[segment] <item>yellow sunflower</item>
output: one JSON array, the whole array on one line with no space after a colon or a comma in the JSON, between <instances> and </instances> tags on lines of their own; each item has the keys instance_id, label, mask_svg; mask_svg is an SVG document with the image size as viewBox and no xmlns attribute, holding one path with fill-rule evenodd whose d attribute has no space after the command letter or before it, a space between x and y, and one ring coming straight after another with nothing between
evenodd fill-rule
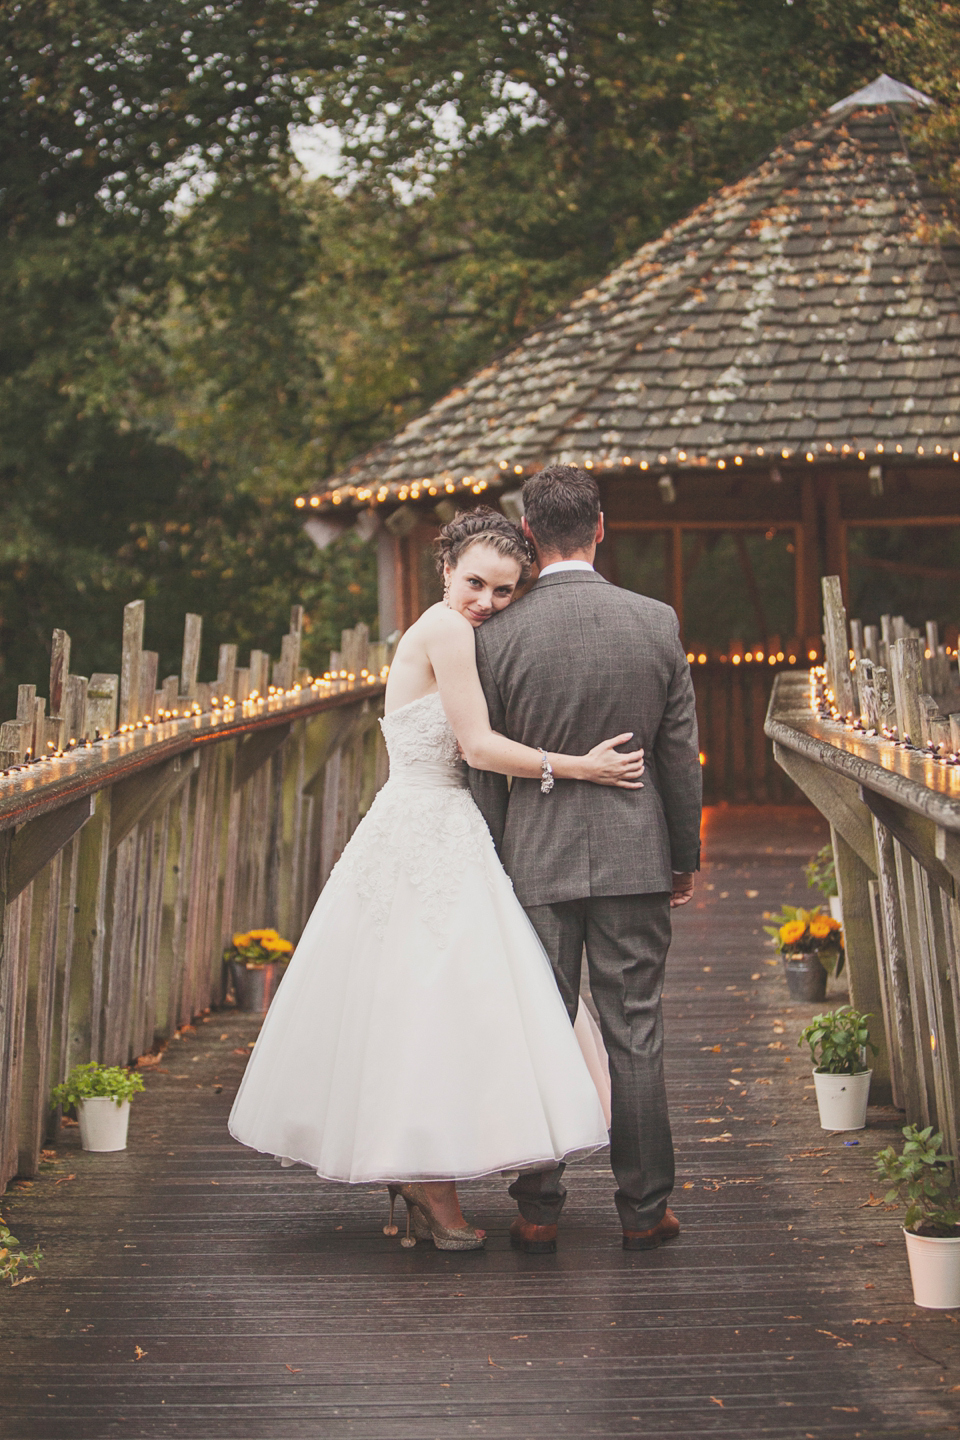
<instances>
[{"instance_id":1,"label":"yellow sunflower","mask_svg":"<svg viewBox=\"0 0 960 1440\"><path fill-rule=\"evenodd\" d=\"M828 916L822 916L811 919L810 926L810 933L813 938L818 939L824 939L828 937L834 927L834 924Z\"/></svg>"},{"instance_id":2,"label":"yellow sunflower","mask_svg":"<svg viewBox=\"0 0 960 1440\"><path fill-rule=\"evenodd\" d=\"M805 933L806 927L803 921L796 920L787 923L780 928L779 937L782 945L787 948L799 941Z\"/></svg>"}]
</instances>

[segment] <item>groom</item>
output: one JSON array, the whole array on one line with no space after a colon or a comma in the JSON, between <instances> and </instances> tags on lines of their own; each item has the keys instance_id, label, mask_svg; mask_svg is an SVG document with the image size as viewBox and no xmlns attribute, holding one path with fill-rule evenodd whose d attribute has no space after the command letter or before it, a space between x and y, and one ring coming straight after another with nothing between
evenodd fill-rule
<instances>
[{"instance_id":1,"label":"groom","mask_svg":"<svg viewBox=\"0 0 960 1440\"><path fill-rule=\"evenodd\" d=\"M674 1185L674 1156L663 1077L661 991L671 932L670 909L690 901L698 868L702 788L693 689L675 614L669 606L609 584L592 567L603 532L597 483L586 470L559 465L544 469L523 484L524 530L535 548L541 573L529 595L495 615L476 631L478 666L493 728L517 741L548 751L583 753L605 738L630 730L647 755L643 789L631 790L560 780L544 795L539 780L506 780L489 772L470 771L470 788L487 821L514 889L548 953L572 1022L577 1012L583 949L610 1063L612 1090L611 1158L625 1249L650 1249L679 1234L679 1222L666 1205ZM562 1163L548 1171L522 1174L509 1189L521 1212L511 1227L512 1243L531 1254L553 1252L565 1194Z\"/></svg>"}]
</instances>

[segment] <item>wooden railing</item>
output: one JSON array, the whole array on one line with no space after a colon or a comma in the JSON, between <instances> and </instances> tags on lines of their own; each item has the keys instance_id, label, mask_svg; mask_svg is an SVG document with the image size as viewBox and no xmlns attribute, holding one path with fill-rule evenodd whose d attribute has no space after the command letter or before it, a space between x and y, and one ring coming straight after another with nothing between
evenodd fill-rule
<instances>
[{"instance_id":1,"label":"wooden railing","mask_svg":"<svg viewBox=\"0 0 960 1440\"><path fill-rule=\"evenodd\" d=\"M926 626L923 638L899 617L886 617L877 629L846 622L837 577L824 579L826 665L809 673L779 677L765 726L779 764L830 822L845 931L852 1003L876 1015L874 1038L883 1042L875 1064L874 1097L899 1105L911 1121L943 1129L950 1154L960 1140L960 696L955 658L940 643L935 624Z\"/></svg>"},{"instance_id":2,"label":"wooden railing","mask_svg":"<svg viewBox=\"0 0 960 1440\"><path fill-rule=\"evenodd\" d=\"M198 681L201 617L187 616L181 673L157 685L156 656L142 650L143 603L126 606L120 675L71 676L69 637L54 633L49 705L29 686L20 687L17 719L0 727L0 1162L0 1193L13 1174L33 1175L49 1120L49 1090L78 1062L128 1063L223 997L222 947L234 929L271 924L295 942L337 857L387 774L379 728L387 652L369 643L365 626L346 632L328 674L314 679L299 667L302 611L296 606L278 661L254 650L248 666L238 668L236 646L220 646L217 680Z\"/></svg>"}]
</instances>

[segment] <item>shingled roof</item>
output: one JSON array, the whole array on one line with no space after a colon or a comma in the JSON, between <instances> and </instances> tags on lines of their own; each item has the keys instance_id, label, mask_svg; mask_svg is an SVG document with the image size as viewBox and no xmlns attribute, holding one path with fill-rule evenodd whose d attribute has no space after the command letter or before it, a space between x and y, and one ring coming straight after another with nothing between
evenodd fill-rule
<instances>
[{"instance_id":1,"label":"shingled roof","mask_svg":"<svg viewBox=\"0 0 960 1440\"><path fill-rule=\"evenodd\" d=\"M727 186L577 299L568 309L483 369L299 504L326 508L331 502L361 505L505 483L549 460L595 466L683 467L763 464L801 452L825 461L849 455L960 456L960 315L957 254L937 242L939 216L907 151L899 124L900 109L932 102L885 75L785 141L743 179Z\"/></svg>"}]
</instances>

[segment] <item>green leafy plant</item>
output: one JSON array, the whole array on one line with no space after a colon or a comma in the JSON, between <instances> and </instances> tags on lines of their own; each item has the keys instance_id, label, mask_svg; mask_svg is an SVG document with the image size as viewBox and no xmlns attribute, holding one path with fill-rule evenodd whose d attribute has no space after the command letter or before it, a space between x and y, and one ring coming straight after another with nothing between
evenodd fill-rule
<instances>
[{"instance_id":1,"label":"green leafy plant","mask_svg":"<svg viewBox=\"0 0 960 1440\"><path fill-rule=\"evenodd\" d=\"M828 843L822 847L804 868L804 875L810 888L818 890L827 899L838 897L838 890L832 846Z\"/></svg>"},{"instance_id":2,"label":"green leafy plant","mask_svg":"<svg viewBox=\"0 0 960 1440\"><path fill-rule=\"evenodd\" d=\"M780 914L767 913L764 918L774 922L763 927L781 953L815 954L827 972L839 975L843 970L845 959L842 925L820 909L812 910L786 905Z\"/></svg>"},{"instance_id":3,"label":"green leafy plant","mask_svg":"<svg viewBox=\"0 0 960 1440\"><path fill-rule=\"evenodd\" d=\"M915 1125L907 1125L902 1130L905 1141L901 1154L889 1145L875 1156L876 1173L891 1187L884 1198L889 1205L898 1199L906 1204L904 1227L917 1233L932 1236L960 1236L960 1207L953 1193L952 1156L942 1154L943 1135L929 1126L920 1131Z\"/></svg>"},{"instance_id":4,"label":"green leafy plant","mask_svg":"<svg viewBox=\"0 0 960 1440\"><path fill-rule=\"evenodd\" d=\"M868 1022L871 1016L862 1014L851 1007L846 1006L816 1016L800 1034L798 1045L809 1044L815 1071L823 1074L846 1075L860 1074L867 1069L866 1058L867 1049L877 1054L877 1046L871 1042Z\"/></svg>"},{"instance_id":5,"label":"green leafy plant","mask_svg":"<svg viewBox=\"0 0 960 1440\"><path fill-rule=\"evenodd\" d=\"M0 1216L0 1281L9 1281L13 1287L32 1277L24 1276L18 1278L18 1273L21 1268L38 1269L43 1256L42 1251L38 1248L31 1252L24 1251L19 1241L10 1231Z\"/></svg>"},{"instance_id":6,"label":"green leafy plant","mask_svg":"<svg viewBox=\"0 0 960 1440\"><path fill-rule=\"evenodd\" d=\"M120 1067L106 1067L92 1061L75 1067L64 1082L54 1087L51 1093L51 1104L75 1107L79 1101L97 1098L111 1098L119 1106L144 1088L142 1075Z\"/></svg>"}]
</instances>

